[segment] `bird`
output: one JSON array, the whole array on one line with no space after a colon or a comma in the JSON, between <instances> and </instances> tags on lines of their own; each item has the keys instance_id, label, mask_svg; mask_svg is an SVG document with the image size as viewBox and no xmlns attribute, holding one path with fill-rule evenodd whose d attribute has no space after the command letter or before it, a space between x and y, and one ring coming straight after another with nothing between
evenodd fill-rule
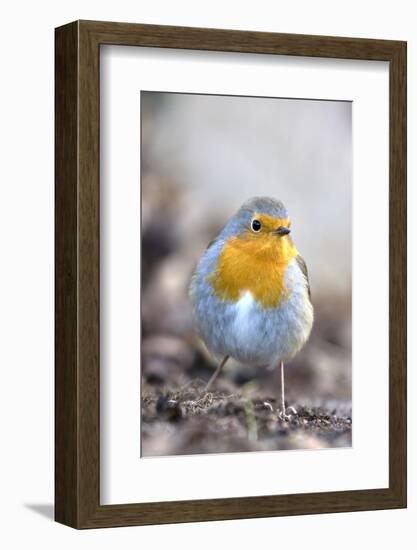
<instances>
[{"instance_id":1,"label":"bird","mask_svg":"<svg viewBox=\"0 0 417 550\"><path fill-rule=\"evenodd\" d=\"M189 295L194 321L197 331L208 349L218 361L217 368L204 389L207 393L230 357L242 364L256 367L267 366L281 371L281 410L277 409L281 419L288 420L287 409L296 414L294 407L286 408L284 372L285 364L296 355L308 340L313 326L314 314L307 268L291 237L291 221L286 208L280 200L268 197L255 197L246 201L227 223L201 256L191 277Z\"/></svg>"}]
</instances>

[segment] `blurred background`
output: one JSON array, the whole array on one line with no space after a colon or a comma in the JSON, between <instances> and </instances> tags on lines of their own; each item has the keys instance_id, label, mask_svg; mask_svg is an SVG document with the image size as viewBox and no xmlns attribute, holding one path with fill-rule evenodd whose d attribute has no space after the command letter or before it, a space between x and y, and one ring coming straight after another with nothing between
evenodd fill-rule
<instances>
[{"instance_id":1,"label":"blurred background","mask_svg":"<svg viewBox=\"0 0 417 550\"><path fill-rule=\"evenodd\" d=\"M142 304L142 361L141 365L142 455L150 455L347 446L351 444L351 231L352 209L352 119L350 102L141 92L141 148L142 238L141 262ZM187 292L192 271L207 245L246 199L258 195L268 195L282 200L290 213L294 242L308 265L316 321L309 342L286 368L287 404L296 406L298 417L284 425L275 414L280 388L277 373L228 363L212 394L204 395L203 388L215 365L194 331Z\"/></svg>"}]
</instances>

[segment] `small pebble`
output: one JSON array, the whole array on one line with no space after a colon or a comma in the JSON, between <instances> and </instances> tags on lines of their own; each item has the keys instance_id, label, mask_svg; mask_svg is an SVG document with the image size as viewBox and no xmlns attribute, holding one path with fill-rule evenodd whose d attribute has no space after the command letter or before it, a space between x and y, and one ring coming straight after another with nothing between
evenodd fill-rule
<instances>
[{"instance_id":1,"label":"small pebble","mask_svg":"<svg viewBox=\"0 0 417 550\"><path fill-rule=\"evenodd\" d=\"M174 422L180 420L183 416L181 407L178 401L168 398L167 396L161 395L158 399L156 405L156 412L167 420Z\"/></svg>"}]
</instances>

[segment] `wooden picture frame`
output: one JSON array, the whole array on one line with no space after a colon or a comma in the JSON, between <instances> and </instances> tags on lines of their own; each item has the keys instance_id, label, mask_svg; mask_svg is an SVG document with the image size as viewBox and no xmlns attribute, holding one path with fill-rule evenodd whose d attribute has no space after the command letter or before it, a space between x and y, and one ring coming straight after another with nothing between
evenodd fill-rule
<instances>
[{"instance_id":1,"label":"wooden picture frame","mask_svg":"<svg viewBox=\"0 0 417 550\"><path fill-rule=\"evenodd\" d=\"M55 465L55 521L77 528L89 528L262 517L397 508L406 507L406 42L331 37L86 21L77 21L56 29L56 165L56 270ZM389 140L389 173L390 241L395 238L395 245L389 248L389 488L304 494L114 505L100 505L99 490L100 485L99 450L100 441L99 268L99 66L100 46L106 44L315 57L388 61L389 65L390 99Z\"/></svg>"}]
</instances>

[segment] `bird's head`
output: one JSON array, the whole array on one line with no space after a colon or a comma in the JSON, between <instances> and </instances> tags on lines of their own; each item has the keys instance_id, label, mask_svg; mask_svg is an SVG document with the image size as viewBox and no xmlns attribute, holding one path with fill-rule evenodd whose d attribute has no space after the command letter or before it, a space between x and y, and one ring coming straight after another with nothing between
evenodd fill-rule
<instances>
[{"instance_id":1,"label":"bird's head","mask_svg":"<svg viewBox=\"0 0 417 550\"><path fill-rule=\"evenodd\" d=\"M256 250L267 253L269 249L273 253L285 256L289 250L293 247L292 241L289 236L290 232L291 222L286 209L284 205L281 201L266 197L255 197L245 202L226 226L225 231L227 236L233 237L242 243L243 246L247 245L248 249Z\"/></svg>"}]
</instances>

